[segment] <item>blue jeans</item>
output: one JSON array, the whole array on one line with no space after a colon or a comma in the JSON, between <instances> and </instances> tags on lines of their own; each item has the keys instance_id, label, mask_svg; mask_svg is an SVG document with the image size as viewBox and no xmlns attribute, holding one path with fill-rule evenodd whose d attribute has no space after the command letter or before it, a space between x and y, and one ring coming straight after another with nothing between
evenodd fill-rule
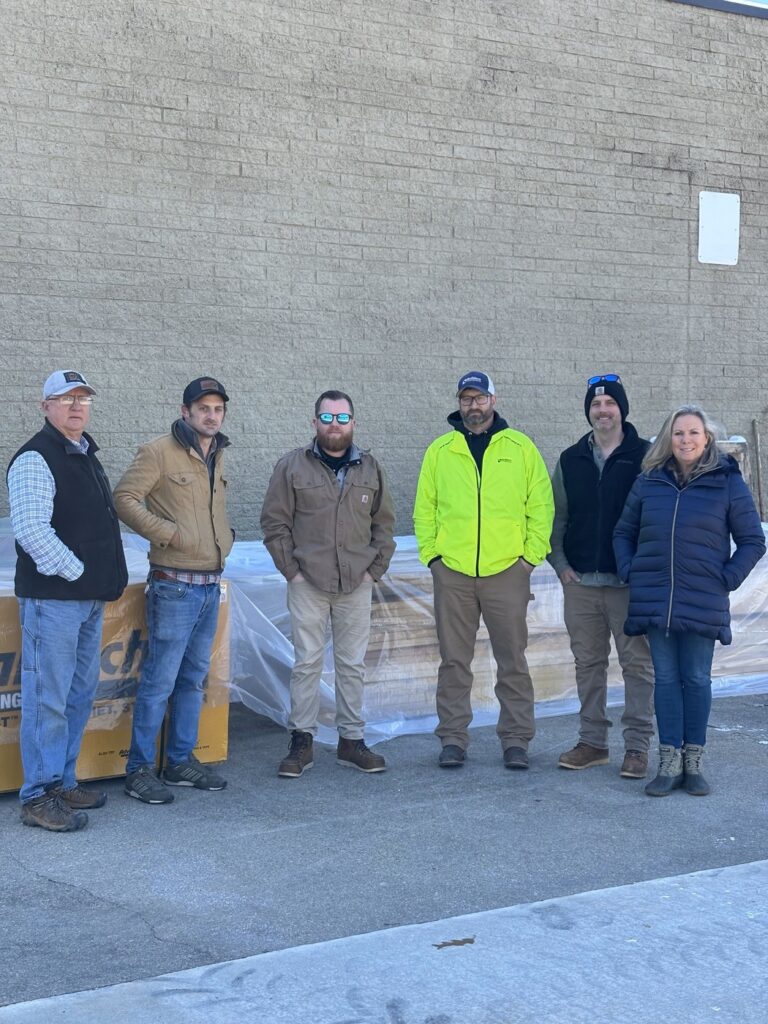
<instances>
[{"instance_id":1,"label":"blue jeans","mask_svg":"<svg viewBox=\"0 0 768 1024\"><path fill-rule=\"evenodd\" d=\"M715 640L690 632L670 632L668 636L664 629L648 629L648 636L655 673L654 701L660 743L680 748L684 743L704 745L711 704L711 670Z\"/></svg>"},{"instance_id":2,"label":"blue jeans","mask_svg":"<svg viewBox=\"0 0 768 1024\"><path fill-rule=\"evenodd\" d=\"M147 590L148 653L142 670L134 711L131 744L127 765L128 774L143 765L155 765L156 743L170 698L171 708L169 718L166 756L168 764L180 764L188 761L196 744L203 697L203 684L209 669L210 656L218 618L220 591L219 584L190 584L152 577Z\"/></svg>"},{"instance_id":3,"label":"blue jeans","mask_svg":"<svg viewBox=\"0 0 768 1024\"><path fill-rule=\"evenodd\" d=\"M40 796L53 784L71 790L76 784L75 767L82 739L98 685L104 601L53 600L18 598L22 636L20 744L24 781L19 794L21 802L25 803Z\"/></svg>"}]
</instances>

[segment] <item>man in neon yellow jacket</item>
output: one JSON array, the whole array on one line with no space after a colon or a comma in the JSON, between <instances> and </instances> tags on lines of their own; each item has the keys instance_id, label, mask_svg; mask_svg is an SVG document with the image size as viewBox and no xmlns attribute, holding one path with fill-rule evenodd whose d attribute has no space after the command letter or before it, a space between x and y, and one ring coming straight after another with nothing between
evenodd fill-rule
<instances>
[{"instance_id":1,"label":"man in neon yellow jacket","mask_svg":"<svg viewBox=\"0 0 768 1024\"><path fill-rule=\"evenodd\" d=\"M414 524L420 559L433 574L435 616L441 656L437 687L438 736L443 744L438 765L448 768L464 765L471 721L472 660L481 613L487 628L498 669L495 691L501 707L497 729L507 769L528 768L527 747L535 732L533 687L525 655L527 643L527 606L530 599L530 574L548 553L554 510L550 479L541 455L528 437L508 426L495 410L496 396L492 379L481 371L471 371L460 378L457 389L459 409L447 418L453 429L434 440L425 453L416 493Z\"/></svg>"}]
</instances>

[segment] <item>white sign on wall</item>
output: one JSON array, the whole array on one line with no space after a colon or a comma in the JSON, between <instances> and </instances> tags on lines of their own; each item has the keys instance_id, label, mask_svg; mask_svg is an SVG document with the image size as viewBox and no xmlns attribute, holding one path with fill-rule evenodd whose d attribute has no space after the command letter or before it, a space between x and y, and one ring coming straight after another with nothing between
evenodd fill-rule
<instances>
[{"instance_id":1,"label":"white sign on wall","mask_svg":"<svg viewBox=\"0 0 768 1024\"><path fill-rule=\"evenodd\" d=\"M734 266L738 261L740 218L740 198L739 194L705 191L700 191L699 196L699 225L698 262Z\"/></svg>"},{"instance_id":2,"label":"white sign on wall","mask_svg":"<svg viewBox=\"0 0 768 1024\"><path fill-rule=\"evenodd\" d=\"M768 18L768 0L673 0L673 2L683 3L733 13Z\"/></svg>"}]
</instances>

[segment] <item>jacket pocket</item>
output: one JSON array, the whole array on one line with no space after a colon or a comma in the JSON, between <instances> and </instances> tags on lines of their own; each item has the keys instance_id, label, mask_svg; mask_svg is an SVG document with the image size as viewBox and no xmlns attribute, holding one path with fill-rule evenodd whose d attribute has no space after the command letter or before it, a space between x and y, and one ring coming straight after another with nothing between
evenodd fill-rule
<instances>
[{"instance_id":1,"label":"jacket pocket","mask_svg":"<svg viewBox=\"0 0 768 1024\"><path fill-rule=\"evenodd\" d=\"M167 484L168 498L166 505L170 513L169 517L175 526L178 537L175 544L169 545L167 550L174 553L176 557L182 556L186 559L194 559L199 556L201 541L201 531L198 519L199 499L197 499L198 489L195 485L195 474L188 471L167 474ZM174 559L171 564L180 564ZM207 508L204 513L209 514Z\"/></svg>"},{"instance_id":2,"label":"jacket pocket","mask_svg":"<svg viewBox=\"0 0 768 1024\"><path fill-rule=\"evenodd\" d=\"M353 509L365 512L370 513L375 503L378 487L369 484L365 482L353 483L350 489L350 496Z\"/></svg>"},{"instance_id":3,"label":"jacket pocket","mask_svg":"<svg viewBox=\"0 0 768 1024\"><path fill-rule=\"evenodd\" d=\"M302 512L307 512L316 511L325 508L328 504L328 495L323 483L301 484L297 482L294 485L294 489L296 509Z\"/></svg>"},{"instance_id":4,"label":"jacket pocket","mask_svg":"<svg viewBox=\"0 0 768 1024\"><path fill-rule=\"evenodd\" d=\"M183 472L167 474L167 478L174 487L182 488L190 488L193 483L193 475L188 471Z\"/></svg>"}]
</instances>

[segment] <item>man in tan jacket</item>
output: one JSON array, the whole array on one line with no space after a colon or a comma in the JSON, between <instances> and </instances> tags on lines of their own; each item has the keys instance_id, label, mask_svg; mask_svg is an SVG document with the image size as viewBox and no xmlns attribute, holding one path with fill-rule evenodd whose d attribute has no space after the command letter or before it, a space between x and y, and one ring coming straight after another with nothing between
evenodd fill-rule
<instances>
[{"instance_id":1,"label":"man in tan jacket","mask_svg":"<svg viewBox=\"0 0 768 1024\"><path fill-rule=\"evenodd\" d=\"M264 542L278 569L288 580L287 596L296 661L291 676L290 750L278 769L279 776L294 779L313 766L313 739L317 731L319 692L328 620L332 630L335 669L336 721L339 737L336 762L368 773L385 771L385 759L368 748L364 742L363 699L364 659L369 639L372 586L386 572L395 547L393 538L394 516L392 502L381 468L372 455L353 444L354 414L352 400L344 393L331 389L318 397L312 422L317 436L306 446L294 450L278 461L268 487L261 515Z\"/></svg>"},{"instance_id":2,"label":"man in tan jacket","mask_svg":"<svg viewBox=\"0 0 768 1024\"><path fill-rule=\"evenodd\" d=\"M233 541L226 510L226 481L222 463L229 440L220 430L226 414L227 395L222 383L206 376L192 381L184 391L180 418L173 423L169 434L141 447L115 489L115 504L121 520L150 542L147 600L148 652L142 670L135 707L125 789L127 794L147 804L163 804L174 800L168 784L218 792L226 787L226 781L211 768L200 764L194 756L205 682L218 618L221 574ZM154 769L157 737L171 698L165 771L161 781Z\"/></svg>"}]
</instances>

